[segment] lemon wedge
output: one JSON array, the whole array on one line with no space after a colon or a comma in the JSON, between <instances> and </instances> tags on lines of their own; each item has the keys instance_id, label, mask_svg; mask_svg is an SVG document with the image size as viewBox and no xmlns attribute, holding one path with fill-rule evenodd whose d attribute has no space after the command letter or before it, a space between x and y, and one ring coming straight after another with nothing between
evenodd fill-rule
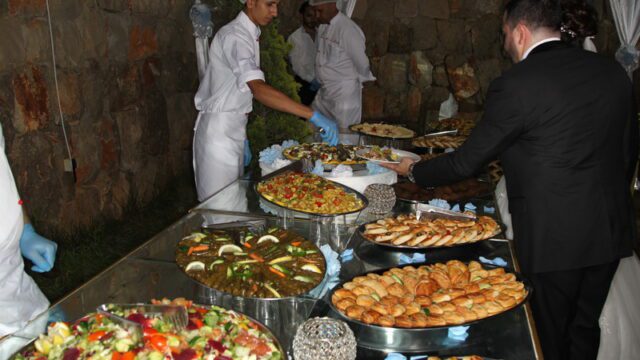
<instances>
[{"instance_id":1,"label":"lemon wedge","mask_svg":"<svg viewBox=\"0 0 640 360\"><path fill-rule=\"evenodd\" d=\"M222 246L221 246L218 251L218 256L221 256L226 253L242 253L243 249L236 245L232 244L226 244Z\"/></svg>"},{"instance_id":2,"label":"lemon wedge","mask_svg":"<svg viewBox=\"0 0 640 360\"><path fill-rule=\"evenodd\" d=\"M265 235L261 237L260 237L256 244L258 244L262 243L266 241L271 241L275 243L279 243L279 239L276 237L272 235Z\"/></svg>"},{"instance_id":3,"label":"lemon wedge","mask_svg":"<svg viewBox=\"0 0 640 360\"><path fill-rule=\"evenodd\" d=\"M195 261L191 262L186 266L185 271L192 271L190 270L197 271L202 271L205 269L205 265L203 262L199 261Z\"/></svg>"},{"instance_id":4,"label":"lemon wedge","mask_svg":"<svg viewBox=\"0 0 640 360\"><path fill-rule=\"evenodd\" d=\"M313 264L306 264L302 266L302 270L305 270L310 272L319 273L319 274L323 272L315 265Z\"/></svg>"},{"instance_id":5,"label":"lemon wedge","mask_svg":"<svg viewBox=\"0 0 640 360\"><path fill-rule=\"evenodd\" d=\"M50 352L52 345L46 338L42 337L40 339L36 340L34 344L37 351L45 355L46 355Z\"/></svg>"},{"instance_id":6,"label":"lemon wedge","mask_svg":"<svg viewBox=\"0 0 640 360\"><path fill-rule=\"evenodd\" d=\"M196 232L182 239L183 240L192 240L196 242L199 242L208 235L198 232Z\"/></svg>"}]
</instances>

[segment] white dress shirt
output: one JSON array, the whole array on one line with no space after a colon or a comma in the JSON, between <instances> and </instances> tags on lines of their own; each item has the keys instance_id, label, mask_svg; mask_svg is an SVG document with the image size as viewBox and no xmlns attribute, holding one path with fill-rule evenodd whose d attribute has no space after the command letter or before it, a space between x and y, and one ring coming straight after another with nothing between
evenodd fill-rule
<instances>
[{"instance_id":1,"label":"white dress shirt","mask_svg":"<svg viewBox=\"0 0 640 360\"><path fill-rule=\"evenodd\" d=\"M530 47L526 50L521 61L526 59L533 49L534 49L540 45L541 45L548 42L556 41L560 41L561 39L558 37L552 37L550 38L544 39L540 41L535 43Z\"/></svg>"},{"instance_id":2,"label":"white dress shirt","mask_svg":"<svg viewBox=\"0 0 640 360\"><path fill-rule=\"evenodd\" d=\"M235 19L220 29L213 39L209 52L210 61L195 97L195 105L198 110L206 112L224 113L228 112L242 114L250 113L252 109L252 102L253 96L247 84L248 81L257 80L264 80L264 75L260 68L260 57L259 44L260 28L253 23L242 10Z\"/></svg>"},{"instance_id":3,"label":"white dress shirt","mask_svg":"<svg viewBox=\"0 0 640 360\"><path fill-rule=\"evenodd\" d=\"M315 61L317 48L315 42L305 30L303 26L301 26L289 36L288 41L293 47L289 55L289 59L294 73L304 80L310 82L315 79Z\"/></svg>"}]
</instances>

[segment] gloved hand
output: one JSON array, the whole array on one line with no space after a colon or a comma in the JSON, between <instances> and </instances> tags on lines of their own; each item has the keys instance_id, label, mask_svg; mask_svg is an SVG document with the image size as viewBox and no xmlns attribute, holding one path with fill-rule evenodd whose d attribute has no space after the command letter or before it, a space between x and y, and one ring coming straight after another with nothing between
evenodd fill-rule
<instances>
[{"instance_id":1,"label":"gloved hand","mask_svg":"<svg viewBox=\"0 0 640 360\"><path fill-rule=\"evenodd\" d=\"M244 146L244 165L245 167L249 165L252 159L251 148L250 150L249 140L247 139L245 139Z\"/></svg>"},{"instance_id":2,"label":"gloved hand","mask_svg":"<svg viewBox=\"0 0 640 360\"><path fill-rule=\"evenodd\" d=\"M57 245L56 243L46 239L36 233L32 225L30 224L25 224L20 240L20 249L23 256L32 261L34 265L31 269L36 272L49 272L53 267L55 260Z\"/></svg>"},{"instance_id":3,"label":"gloved hand","mask_svg":"<svg viewBox=\"0 0 640 360\"><path fill-rule=\"evenodd\" d=\"M321 84L319 83L317 79L313 79L310 83L310 85L309 89L312 91L316 92L321 88Z\"/></svg>"},{"instance_id":4,"label":"gloved hand","mask_svg":"<svg viewBox=\"0 0 640 360\"><path fill-rule=\"evenodd\" d=\"M321 136L322 140L332 146L335 146L338 142L338 128L335 122L329 119L323 115L318 112L314 112L312 118L311 116L310 122L316 126L322 129Z\"/></svg>"}]
</instances>

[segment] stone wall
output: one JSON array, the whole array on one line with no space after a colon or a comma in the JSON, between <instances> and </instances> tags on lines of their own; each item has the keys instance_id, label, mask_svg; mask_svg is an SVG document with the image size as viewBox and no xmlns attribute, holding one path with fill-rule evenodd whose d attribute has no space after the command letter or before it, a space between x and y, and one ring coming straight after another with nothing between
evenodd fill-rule
<instances>
[{"instance_id":1,"label":"stone wall","mask_svg":"<svg viewBox=\"0 0 640 360\"><path fill-rule=\"evenodd\" d=\"M6 140L6 149L20 193L29 212L43 231L72 231L77 228L89 226L98 218L120 218L126 205L147 203L176 176L191 176L191 147L192 129L196 115L193 105L193 95L197 87L197 73L192 32L188 12L192 2L185 0L49 0L56 56L61 108L73 156L77 162L76 181L64 168L63 161L67 157L57 100L45 0L7 0L0 3L0 119Z\"/></svg>"},{"instance_id":2,"label":"stone wall","mask_svg":"<svg viewBox=\"0 0 640 360\"><path fill-rule=\"evenodd\" d=\"M480 112L490 82L511 65L511 61L503 54L501 33L503 0L358 0L352 17L364 32L367 40L367 52L372 65L372 71L377 78L375 82L365 84L363 91L363 120L381 119L403 123L421 132L427 123L436 120L440 105L452 93L458 100L460 112ZM607 0L593 0L592 3L601 17L599 34L595 41L598 48L611 56L619 45ZM281 18L283 33L291 33L298 25L296 7L301 1L289 0L283 2Z\"/></svg>"}]
</instances>

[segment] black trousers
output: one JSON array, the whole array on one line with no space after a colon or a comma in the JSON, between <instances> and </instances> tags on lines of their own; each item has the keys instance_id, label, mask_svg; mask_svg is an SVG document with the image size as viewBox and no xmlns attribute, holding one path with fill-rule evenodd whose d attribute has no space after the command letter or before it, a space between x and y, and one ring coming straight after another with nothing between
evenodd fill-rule
<instances>
[{"instance_id":1,"label":"black trousers","mask_svg":"<svg viewBox=\"0 0 640 360\"><path fill-rule=\"evenodd\" d=\"M572 270L530 274L525 275L532 281L534 289L531 301L531 305L545 360L566 359L596 359L598 352L600 337L599 318L606 299L614 275L618 266L619 260L611 263Z\"/></svg>"},{"instance_id":2,"label":"black trousers","mask_svg":"<svg viewBox=\"0 0 640 360\"><path fill-rule=\"evenodd\" d=\"M305 105L310 106L314 99L317 93L318 92L311 89L311 83L308 82L296 75L295 79L301 86L298 92L298 94L301 100L301 103Z\"/></svg>"}]
</instances>

